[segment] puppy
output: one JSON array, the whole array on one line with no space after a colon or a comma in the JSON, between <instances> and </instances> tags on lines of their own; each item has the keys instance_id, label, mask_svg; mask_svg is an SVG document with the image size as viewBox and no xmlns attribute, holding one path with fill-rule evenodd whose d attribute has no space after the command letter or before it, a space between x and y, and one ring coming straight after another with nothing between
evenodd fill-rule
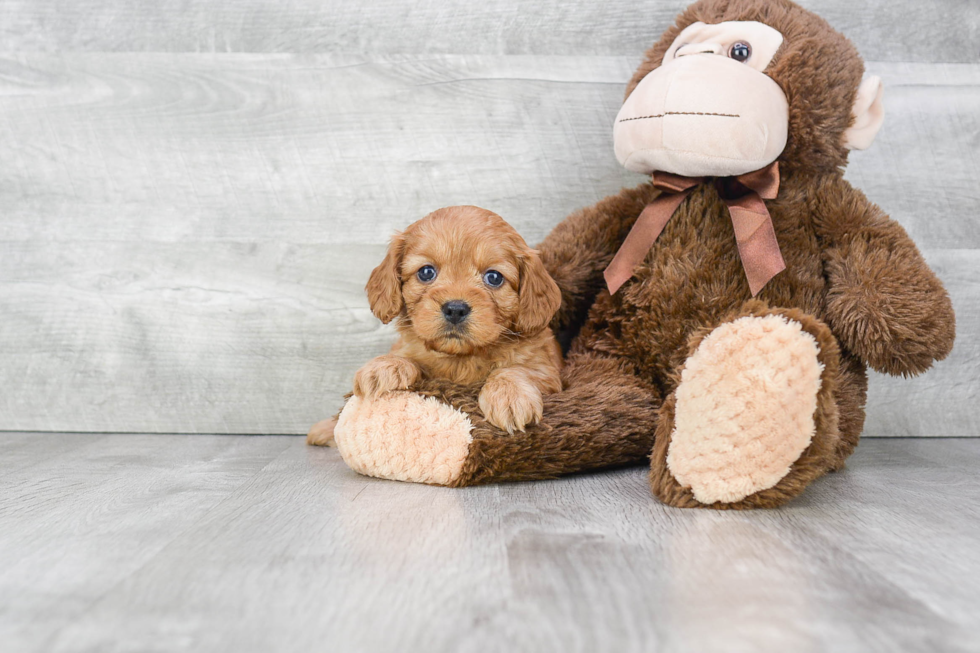
<instances>
[{"instance_id":1,"label":"puppy","mask_svg":"<svg viewBox=\"0 0 980 653\"><path fill-rule=\"evenodd\" d=\"M473 206L440 208L392 237L385 259L371 274L366 287L371 310L384 324L396 319L399 338L389 353L369 361L354 376L354 395L371 398L393 390L405 390L421 378L441 378L460 384L483 384L479 396L479 407L488 421L512 434L542 418L543 394L561 391L560 371L562 364L561 350L548 325L561 304L561 292L536 254L510 225L493 212ZM333 431L334 420L326 420L313 428ZM311 429L310 441L327 438L325 432L316 437Z\"/></svg>"}]
</instances>

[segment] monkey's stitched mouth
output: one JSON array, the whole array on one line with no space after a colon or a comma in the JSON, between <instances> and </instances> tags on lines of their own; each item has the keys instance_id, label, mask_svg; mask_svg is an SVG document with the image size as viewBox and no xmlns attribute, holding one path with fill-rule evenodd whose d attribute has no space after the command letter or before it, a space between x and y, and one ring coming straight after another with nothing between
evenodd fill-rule
<instances>
[{"instance_id":1,"label":"monkey's stitched mouth","mask_svg":"<svg viewBox=\"0 0 980 653\"><path fill-rule=\"evenodd\" d=\"M739 118L740 114L732 114L705 112L682 112L672 111L659 114L626 118L621 119L617 122L623 122L659 118L671 115L684 115L707 116L720 117Z\"/></svg>"}]
</instances>

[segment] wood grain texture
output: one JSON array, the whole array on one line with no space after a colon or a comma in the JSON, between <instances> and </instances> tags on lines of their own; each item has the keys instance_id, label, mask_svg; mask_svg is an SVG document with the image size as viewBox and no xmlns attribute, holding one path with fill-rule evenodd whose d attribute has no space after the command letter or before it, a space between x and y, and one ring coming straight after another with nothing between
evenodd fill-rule
<instances>
[{"instance_id":1,"label":"wood grain texture","mask_svg":"<svg viewBox=\"0 0 980 653\"><path fill-rule=\"evenodd\" d=\"M644 467L542 482L450 489L360 478L343 465L336 450L306 447L301 437L68 435L82 443L66 452L64 435L30 434L32 440L51 445L18 473L0 464L0 635L8 652L227 651L627 651L923 651L976 651L980 616L980 565L977 561L980 439L881 439L862 443L845 471L820 479L805 495L782 509L741 514L665 508L650 495Z\"/></svg>"},{"instance_id":2,"label":"wood grain texture","mask_svg":"<svg viewBox=\"0 0 980 653\"><path fill-rule=\"evenodd\" d=\"M0 136L5 144L0 240L194 240L376 243L430 209L455 203L474 203L498 211L534 243L569 212L643 179L620 168L612 152L611 125L634 65L623 57L397 57L373 60L360 56L94 54L65 56L31 55L0 59ZM853 153L847 176L905 226L923 248L980 248L980 226L975 219L980 171L976 143L980 136L980 65L871 64L867 68L886 82L886 125L871 150Z\"/></svg>"},{"instance_id":3,"label":"wood grain texture","mask_svg":"<svg viewBox=\"0 0 980 653\"><path fill-rule=\"evenodd\" d=\"M363 297L363 283L384 248L363 246L260 244L88 243L54 242L41 251L0 243L0 278L5 280L0 298L0 342L6 343L0 366L0 423L6 428L93 430L162 432L170 425L175 432L298 433L339 407L342 395L350 389L354 371L369 357L382 353L393 334L372 316Z\"/></svg>"},{"instance_id":4,"label":"wood grain texture","mask_svg":"<svg viewBox=\"0 0 980 653\"><path fill-rule=\"evenodd\" d=\"M0 5L0 49L11 51L324 52L355 52L371 54L494 54L633 55L646 49L688 4L689 0L607 0L603 2L552 2L529 5L515 0L485 0L477 4L466 0L368 0L360 3L335 0L162 0L151 3L129 0L1 0ZM899 61L980 62L980 6L972 0L942 0L938 2L916 2L909 0L869 0L858 5L846 0L798 0L851 38L866 58Z\"/></svg>"},{"instance_id":5,"label":"wood grain texture","mask_svg":"<svg viewBox=\"0 0 980 653\"><path fill-rule=\"evenodd\" d=\"M610 128L634 62L624 57L392 55L84 54L19 54L0 58L0 140L5 146L0 183L0 343L0 429L172 432L298 433L337 408L358 365L385 349L392 335L369 314L361 288L391 232L439 206L469 202L496 210L534 244L567 214L643 179L622 170L613 158ZM873 378L868 434L975 435L980 418L976 400L980 226L975 218L980 174L980 64L870 63L868 70L885 78L887 125L871 151L855 153L847 176L910 231L951 289L959 316L959 341L952 357L920 380Z\"/></svg>"},{"instance_id":6,"label":"wood grain texture","mask_svg":"<svg viewBox=\"0 0 980 653\"><path fill-rule=\"evenodd\" d=\"M3 193L6 212L0 227L1 240L222 241L320 243L379 243L393 232L435 208L456 203L476 203L499 211L533 241L541 240L552 224L582 204L593 202L640 178L621 169L612 152L611 125L632 67L623 58L507 57L396 57L374 60L360 56L95 54L63 56L33 55L0 59L0 135L8 145Z\"/></svg>"},{"instance_id":7,"label":"wood grain texture","mask_svg":"<svg viewBox=\"0 0 980 653\"><path fill-rule=\"evenodd\" d=\"M193 523L222 502L231 490L247 482L296 438L152 438L126 435L104 436L30 434L32 439L47 446L45 451L34 448L33 464L19 470L8 467L6 458L0 459L0 559L0 637L5 651L49 650L62 627L83 616L106 593L157 555ZM61 597L56 606L49 601L54 595ZM12 436L0 433L0 441Z\"/></svg>"}]
</instances>

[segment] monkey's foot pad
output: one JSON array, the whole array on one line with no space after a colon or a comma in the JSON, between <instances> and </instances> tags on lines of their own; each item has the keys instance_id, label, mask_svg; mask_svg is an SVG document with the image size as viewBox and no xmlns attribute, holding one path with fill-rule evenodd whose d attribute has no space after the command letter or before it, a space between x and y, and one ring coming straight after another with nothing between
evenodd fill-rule
<instances>
[{"instance_id":1,"label":"monkey's foot pad","mask_svg":"<svg viewBox=\"0 0 980 653\"><path fill-rule=\"evenodd\" d=\"M707 336L686 363L678 389L675 422L666 464L679 483L691 489L696 499L704 504L738 501L756 492L773 487L784 477L809 444L815 432L814 418L823 367L818 358L817 341L796 322L777 315L744 317L722 325Z\"/></svg>"}]
</instances>

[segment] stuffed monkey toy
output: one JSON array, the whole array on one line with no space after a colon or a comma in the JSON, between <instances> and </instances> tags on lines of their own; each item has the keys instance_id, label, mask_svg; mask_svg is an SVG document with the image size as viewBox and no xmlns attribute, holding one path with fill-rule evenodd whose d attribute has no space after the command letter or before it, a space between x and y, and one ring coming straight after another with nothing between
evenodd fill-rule
<instances>
[{"instance_id":1,"label":"stuffed monkey toy","mask_svg":"<svg viewBox=\"0 0 980 653\"><path fill-rule=\"evenodd\" d=\"M562 292L562 305L552 326L568 348L562 392L545 397L542 421L512 435L493 426L480 413L475 389L429 380L373 400L348 399L333 434L344 460L356 471L377 477L450 486L550 478L586 470L649 463L652 494L671 506L725 508L775 507L793 498L824 473L841 468L857 444L863 426L868 367L891 375L917 375L951 352L955 318L948 295L903 229L842 178L849 151L870 145L882 121L881 80L863 76L863 63L852 44L820 18L787 0L701 0L690 6L650 49L629 84L614 127L615 155L630 170L652 175L650 181L574 213L556 227L539 247L541 258Z\"/></svg>"}]
</instances>

